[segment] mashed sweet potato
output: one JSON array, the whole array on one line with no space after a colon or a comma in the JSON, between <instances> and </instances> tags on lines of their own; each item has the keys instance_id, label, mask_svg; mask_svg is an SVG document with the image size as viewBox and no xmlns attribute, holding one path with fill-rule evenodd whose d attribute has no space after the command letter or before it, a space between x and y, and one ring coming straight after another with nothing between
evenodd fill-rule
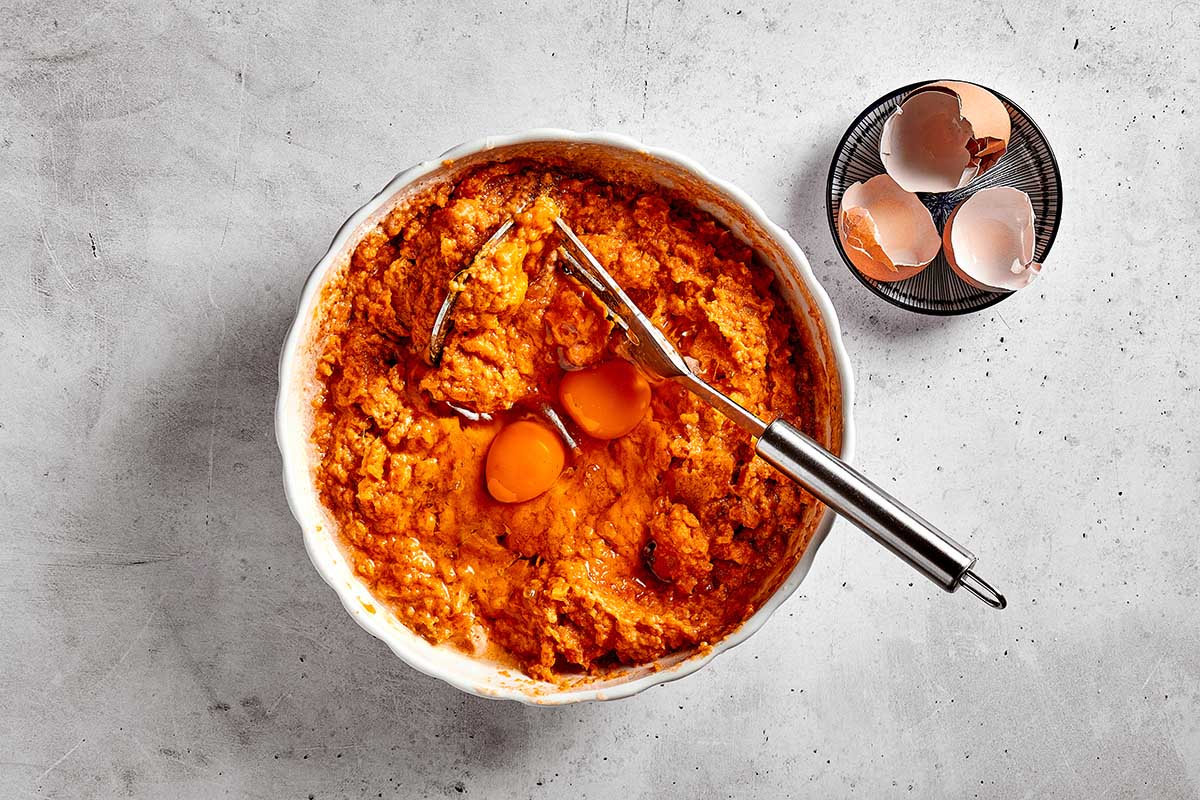
<instances>
[{"instance_id":1,"label":"mashed sweet potato","mask_svg":"<svg viewBox=\"0 0 1200 800\"><path fill-rule=\"evenodd\" d=\"M432 642L451 642L474 653L505 654L531 676L554 681L573 673L599 674L618 665L646 663L678 650L715 643L745 620L776 587L812 532L806 496L754 455L751 442L741 431L674 383L655 384L649 413L631 433L608 442L577 435L579 445L553 488L531 501L510 505L495 502L484 489L483 470L489 442L504 423L555 405L564 366L585 366L616 357L620 337L591 293L558 271L553 216L561 212L596 256L710 382L767 420L784 415L813 434L812 363L766 268L728 230L680 198L537 163L514 161L478 168L416 206L395 211L360 241L346 270L327 286L322 299L319 374L324 389L316 403L314 439L322 454L315 478L356 572L402 622ZM437 368L426 362L432 322L453 278L501 223L516 214L517 225L488 257L477 261L454 309L454 327Z\"/></svg>"}]
</instances>

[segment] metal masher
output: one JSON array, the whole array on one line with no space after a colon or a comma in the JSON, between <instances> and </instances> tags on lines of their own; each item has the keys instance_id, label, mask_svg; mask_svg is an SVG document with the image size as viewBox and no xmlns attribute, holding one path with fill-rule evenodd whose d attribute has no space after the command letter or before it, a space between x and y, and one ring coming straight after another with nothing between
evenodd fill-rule
<instances>
[{"instance_id":1,"label":"metal masher","mask_svg":"<svg viewBox=\"0 0 1200 800\"><path fill-rule=\"evenodd\" d=\"M651 378L677 382L730 419L756 440L755 453L949 593L961 587L995 609L1006 608L1006 599L973 571L977 557L783 418L766 423L695 374L672 343L635 304L560 216L555 222L564 239L558 250L564 272L591 290L607 309L610 317L626 338L628 355ZM436 365L451 325L451 312L458 292L450 292L436 316L429 352L429 361ZM506 235L513 225L511 218L491 236L471 262L472 266ZM469 278L470 265L452 281L459 286Z\"/></svg>"}]
</instances>

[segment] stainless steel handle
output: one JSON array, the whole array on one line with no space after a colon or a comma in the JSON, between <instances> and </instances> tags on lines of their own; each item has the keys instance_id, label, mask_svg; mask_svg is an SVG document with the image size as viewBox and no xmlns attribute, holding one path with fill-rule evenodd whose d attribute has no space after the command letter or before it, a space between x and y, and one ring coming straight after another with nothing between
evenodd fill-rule
<instances>
[{"instance_id":1,"label":"stainless steel handle","mask_svg":"<svg viewBox=\"0 0 1200 800\"><path fill-rule=\"evenodd\" d=\"M631 300L561 216L555 222L566 239L558 251L569 271L602 301L618 326L625 332L628 355L650 378L676 380L758 440L757 454L810 491L833 510L847 518L943 588L951 592L962 586L992 607L1004 608L1005 598L971 572L974 556L786 421L778 420L769 425L694 373L674 345Z\"/></svg>"},{"instance_id":2,"label":"stainless steel handle","mask_svg":"<svg viewBox=\"0 0 1200 800\"><path fill-rule=\"evenodd\" d=\"M757 453L779 470L804 487L829 507L852 522L946 591L953 591L962 586L993 607L1003 609L1007 603L1001 595L971 571L977 557L785 420L776 420L763 431L756 445Z\"/></svg>"}]
</instances>

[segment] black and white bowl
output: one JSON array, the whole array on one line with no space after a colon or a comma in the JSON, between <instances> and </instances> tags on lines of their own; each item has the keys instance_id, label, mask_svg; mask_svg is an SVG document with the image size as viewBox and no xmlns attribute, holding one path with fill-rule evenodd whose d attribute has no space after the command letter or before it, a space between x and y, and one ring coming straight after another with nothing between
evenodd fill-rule
<instances>
[{"instance_id":1,"label":"black and white bowl","mask_svg":"<svg viewBox=\"0 0 1200 800\"><path fill-rule=\"evenodd\" d=\"M962 281L950 267L942 251L926 269L905 280L890 282L876 280L860 272L848 258L837 231L843 193L851 184L885 173L879 151L883 125L910 92L933 81L925 81L898 88L869 105L852 123L835 149L827 182L827 209L831 231L839 252L852 273L873 292L896 306L920 313L936 315L967 314L993 305L1009 297L1013 292L982 290ZM995 166L963 188L943 193L917 193L930 211L939 233L943 232L946 219L955 207L981 189L1010 185L1028 194L1034 208L1036 232L1034 261L1045 262L1060 225L1062 183L1058 163L1043 132L1020 107L1003 95L988 88L1004 104L1013 125L1007 151Z\"/></svg>"}]
</instances>

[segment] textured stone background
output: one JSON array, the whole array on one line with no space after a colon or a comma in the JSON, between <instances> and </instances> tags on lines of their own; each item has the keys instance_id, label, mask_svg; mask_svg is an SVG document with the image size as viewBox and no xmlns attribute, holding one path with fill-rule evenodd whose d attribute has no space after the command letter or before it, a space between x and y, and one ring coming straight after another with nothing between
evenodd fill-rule
<instances>
[{"instance_id":1,"label":"textured stone background","mask_svg":"<svg viewBox=\"0 0 1200 800\"><path fill-rule=\"evenodd\" d=\"M824 4L530 3L82 3L4 1L0 10L0 451L0 789L2 797L742 797L755 796L1183 798L1200 794L1200 487L1196 214L1200 7L1194 3L1093 6L1074 2ZM804 587L758 636L692 677L623 702L544 711L469 697L409 669L351 622L309 564L282 494L271 426L277 352L303 279L342 220L401 168L469 138L546 125L614 130L686 152L747 190L798 239L834 300L857 370L860 465L969 544L1013 605L998 615L965 596L944 596L845 523L836 527ZM905 315L862 290L837 259L823 216L823 181L837 137L864 104L899 84L946 75L982 81L1015 98L1042 124L1063 162L1066 220L1040 285L984 314L947 320Z\"/></svg>"}]
</instances>

